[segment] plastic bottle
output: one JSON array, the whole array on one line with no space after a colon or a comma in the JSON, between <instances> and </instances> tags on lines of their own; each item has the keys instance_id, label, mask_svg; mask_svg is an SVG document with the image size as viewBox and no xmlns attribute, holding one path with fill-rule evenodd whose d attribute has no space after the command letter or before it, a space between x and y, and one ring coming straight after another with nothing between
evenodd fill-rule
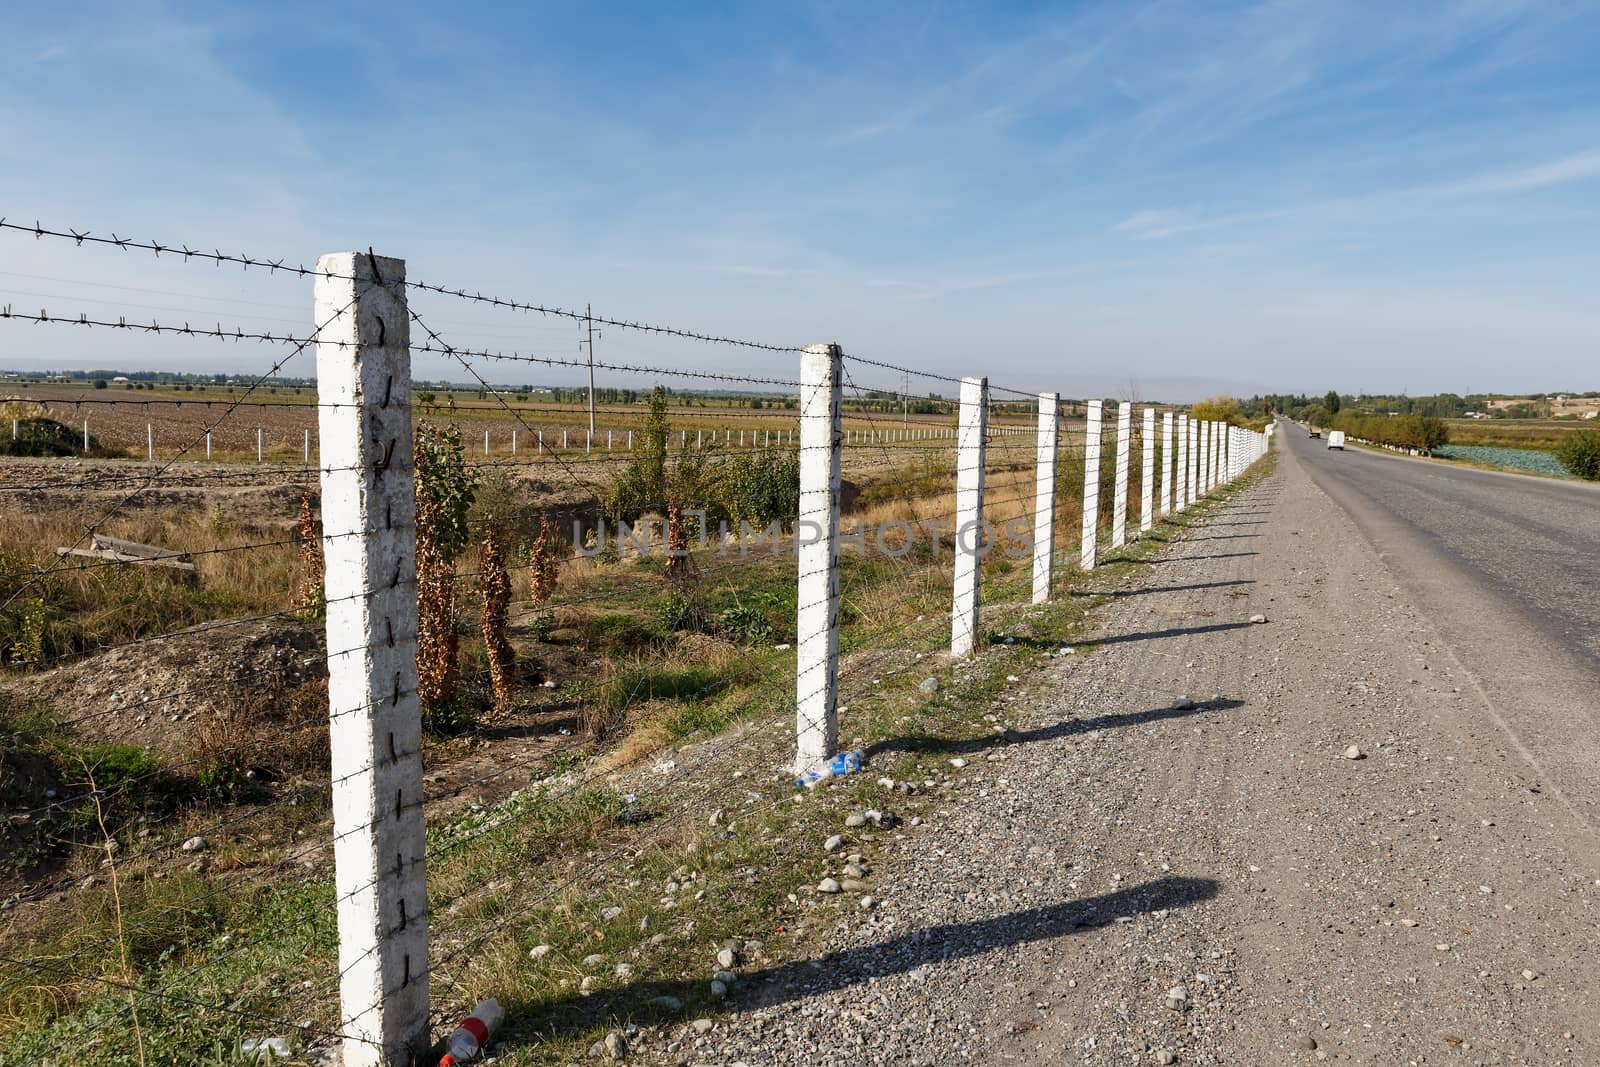
<instances>
[{"instance_id":1,"label":"plastic bottle","mask_svg":"<svg viewBox=\"0 0 1600 1067\"><path fill-rule=\"evenodd\" d=\"M489 1037L499 1026L504 1019L505 1011L495 999L488 999L478 1003L471 1014L460 1022L447 1038L445 1044L446 1050L439 1062L439 1067L452 1067L456 1064L471 1062L481 1055L488 1042Z\"/></svg>"}]
</instances>

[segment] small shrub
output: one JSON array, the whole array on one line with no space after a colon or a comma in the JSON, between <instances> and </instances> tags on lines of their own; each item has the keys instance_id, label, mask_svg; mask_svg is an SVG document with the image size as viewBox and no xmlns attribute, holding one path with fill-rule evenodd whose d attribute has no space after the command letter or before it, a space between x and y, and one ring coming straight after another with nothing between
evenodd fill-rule
<instances>
[{"instance_id":1,"label":"small shrub","mask_svg":"<svg viewBox=\"0 0 1600 1067\"><path fill-rule=\"evenodd\" d=\"M1557 449L1557 457L1571 475L1587 480L1600 480L1600 430L1584 430L1569 434Z\"/></svg>"}]
</instances>

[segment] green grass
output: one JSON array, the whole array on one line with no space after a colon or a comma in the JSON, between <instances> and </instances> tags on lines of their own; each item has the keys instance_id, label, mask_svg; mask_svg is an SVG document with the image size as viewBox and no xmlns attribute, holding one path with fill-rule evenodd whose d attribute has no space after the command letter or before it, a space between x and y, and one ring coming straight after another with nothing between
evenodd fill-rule
<instances>
[{"instance_id":1,"label":"green grass","mask_svg":"<svg viewBox=\"0 0 1600 1067\"><path fill-rule=\"evenodd\" d=\"M842 738L900 739L861 773L805 794L761 771L792 744L793 651L766 645L717 660L697 660L655 622L664 580L642 568L600 569L583 591L604 593L606 608L583 625L609 651L651 633L594 694L622 716L644 715L677 743L707 739L721 747L710 771L678 785L642 773L610 784L603 756L565 752L539 779L499 804L472 805L428 831L430 921L436 957L453 957L434 981L434 1006L447 1013L467 1009L478 996L498 996L510 1009L503 1065L572 1062L609 1028L719 1012L707 989L713 949L724 937L766 942L759 965L808 957L821 929L854 907L853 897L802 910L789 900L820 877L814 842L840 827L844 813L875 805L908 819L938 799L887 793L876 778L946 777L948 747L994 737L985 715L996 695L1060 644L1082 645L1085 621L1102 597L1069 595L1069 585L1104 587L1140 570L1163 545L1241 488L1236 485L1107 557L1092 577L1066 571L1052 603L1026 605L1031 579L1026 564L998 558L985 567L985 601L1005 605L984 615L987 640L974 667L956 672L935 657L948 644L948 590L937 566L847 555L841 560L843 637ZM140 864L124 872L123 919L136 983L174 997L231 1004L240 1011L337 1025L332 880L263 869L220 880L177 865ZM30 1063L47 1054L109 1064L137 1063L124 992L35 974L0 995L0 1064ZM147 1048L161 1049L161 1063L228 1063L241 1036L283 1033L271 1023L149 996L139 998L139 1020ZM103 885L74 894L53 925L7 946L7 953L115 978L122 974L110 896ZM732 583L708 580L702 591L709 620L735 607L793 622L793 559L751 557ZM47 744L48 722L17 719L35 749ZM692 876L669 909L662 902L663 884ZM929 672L947 683L930 699L915 688ZM591 952L605 953L607 966L586 972L580 961ZM654 1004L656 994L684 1000L680 1014ZM556 950L536 964L527 951L541 943ZM628 980L614 976L616 961L635 967ZM720 807L727 817L712 827L706 817Z\"/></svg>"}]
</instances>

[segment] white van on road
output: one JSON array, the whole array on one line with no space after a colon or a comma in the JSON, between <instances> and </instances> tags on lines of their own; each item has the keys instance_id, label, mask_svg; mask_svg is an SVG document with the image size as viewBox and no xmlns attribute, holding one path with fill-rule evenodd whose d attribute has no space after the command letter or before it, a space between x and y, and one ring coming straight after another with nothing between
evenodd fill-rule
<instances>
[{"instance_id":1,"label":"white van on road","mask_svg":"<svg viewBox=\"0 0 1600 1067\"><path fill-rule=\"evenodd\" d=\"M1345 431L1332 430L1328 433L1327 444L1327 449L1334 449L1343 450L1345 443Z\"/></svg>"}]
</instances>

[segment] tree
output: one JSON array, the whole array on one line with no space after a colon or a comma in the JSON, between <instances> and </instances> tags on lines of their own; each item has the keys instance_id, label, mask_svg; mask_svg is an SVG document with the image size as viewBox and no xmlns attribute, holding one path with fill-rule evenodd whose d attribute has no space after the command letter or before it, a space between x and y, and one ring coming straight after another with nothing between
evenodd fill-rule
<instances>
[{"instance_id":1,"label":"tree","mask_svg":"<svg viewBox=\"0 0 1600 1067\"><path fill-rule=\"evenodd\" d=\"M1331 390L1324 396L1323 406L1329 415L1336 415L1341 410L1342 402L1339 394L1335 390Z\"/></svg>"}]
</instances>

